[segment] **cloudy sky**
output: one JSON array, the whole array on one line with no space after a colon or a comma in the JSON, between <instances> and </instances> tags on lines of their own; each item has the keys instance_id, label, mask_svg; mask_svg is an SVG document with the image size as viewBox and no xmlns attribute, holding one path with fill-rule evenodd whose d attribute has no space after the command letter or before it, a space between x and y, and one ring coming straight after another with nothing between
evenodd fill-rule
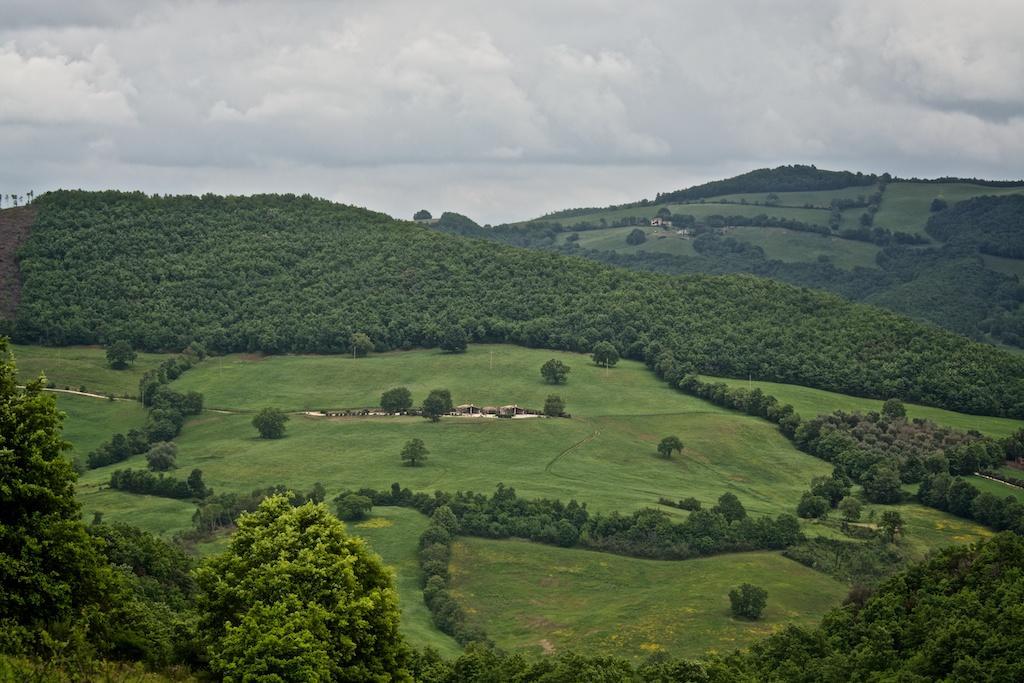
<instances>
[{"instance_id":1,"label":"cloudy sky","mask_svg":"<svg viewBox=\"0 0 1024 683\"><path fill-rule=\"evenodd\" d=\"M502 3L464 0L363 0L264 2L252 0L0 0L0 193L63 187L143 189L152 193L302 191L403 216L418 208L459 210L485 223L521 219L559 208L625 202L754 168L794 162L903 175L1024 177L1024 3L1019 0L658 0L519 0Z\"/></svg>"}]
</instances>

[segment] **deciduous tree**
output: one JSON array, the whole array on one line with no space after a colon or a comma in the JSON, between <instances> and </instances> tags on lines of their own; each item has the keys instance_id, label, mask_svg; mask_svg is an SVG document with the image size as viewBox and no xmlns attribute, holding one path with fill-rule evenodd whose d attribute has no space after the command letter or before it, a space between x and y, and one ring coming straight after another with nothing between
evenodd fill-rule
<instances>
[{"instance_id":1,"label":"deciduous tree","mask_svg":"<svg viewBox=\"0 0 1024 683\"><path fill-rule=\"evenodd\" d=\"M258 430L260 438L267 439L274 439L283 438L285 430L285 424L290 418L279 409L272 407L266 407L259 412L252 420L253 426Z\"/></svg>"},{"instance_id":2,"label":"deciduous tree","mask_svg":"<svg viewBox=\"0 0 1024 683\"><path fill-rule=\"evenodd\" d=\"M423 441L417 438L415 438L406 442L401 452L401 458L404 464L415 467L421 465L426 460L429 453Z\"/></svg>"}]
</instances>

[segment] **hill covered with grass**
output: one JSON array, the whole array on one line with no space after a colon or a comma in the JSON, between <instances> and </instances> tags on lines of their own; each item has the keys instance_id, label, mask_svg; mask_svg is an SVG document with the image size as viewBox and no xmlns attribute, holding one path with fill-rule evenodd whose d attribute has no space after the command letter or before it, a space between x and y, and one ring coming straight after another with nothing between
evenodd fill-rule
<instances>
[{"instance_id":1,"label":"hill covered with grass","mask_svg":"<svg viewBox=\"0 0 1024 683\"><path fill-rule=\"evenodd\" d=\"M378 350L441 345L466 339L587 352L599 341L611 341L623 356L638 359L668 351L695 372L799 384L863 396L903 399L967 412L1013 416L1024 415L1024 359L905 318L828 295L757 278L695 275L675 278L608 267L586 260L522 250L446 235L376 213L305 197L148 197L140 193L55 192L36 200L37 219L20 254L22 298L14 325L16 341L56 345L101 343L125 338L142 350L179 349L196 340L216 351L347 353L353 333L366 333Z\"/></svg>"}]
</instances>

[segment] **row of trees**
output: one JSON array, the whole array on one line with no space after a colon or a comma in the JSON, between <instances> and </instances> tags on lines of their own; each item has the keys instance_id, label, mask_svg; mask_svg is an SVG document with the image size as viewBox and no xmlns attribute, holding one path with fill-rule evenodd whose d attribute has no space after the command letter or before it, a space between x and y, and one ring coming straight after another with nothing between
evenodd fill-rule
<instances>
[{"instance_id":1,"label":"row of trees","mask_svg":"<svg viewBox=\"0 0 1024 683\"><path fill-rule=\"evenodd\" d=\"M167 475L161 472L156 474L145 470L126 469L114 471L111 475L108 484L111 488L126 491L133 493L179 499L194 499L199 500L212 495L213 491L206 486L202 479L202 471L194 468L186 480L181 480Z\"/></svg>"}]
</instances>

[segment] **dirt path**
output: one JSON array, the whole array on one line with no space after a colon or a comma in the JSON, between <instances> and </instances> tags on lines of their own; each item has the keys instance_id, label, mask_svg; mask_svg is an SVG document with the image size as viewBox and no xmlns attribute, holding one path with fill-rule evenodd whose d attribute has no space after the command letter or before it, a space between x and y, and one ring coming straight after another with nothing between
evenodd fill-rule
<instances>
[{"instance_id":1,"label":"dirt path","mask_svg":"<svg viewBox=\"0 0 1024 683\"><path fill-rule=\"evenodd\" d=\"M21 291L21 279L16 257L17 252L28 236L36 214L35 207L24 206L0 210L0 319L13 319L20 299Z\"/></svg>"},{"instance_id":2,"label":"dirt path","mask_svg":"<svg viewBox=\"0 0 1024 683\"><path fill-rule=\"evenodd\" d=\"M975 472L974 475L992 481L997 482L1011 488L1018 490L1024 490L1024 488L997 478L982 474L978 472Z\"/></svg>"},{"instance_id":3,"label":"dirt path","mask_svg":"<svg viewBox=\"0 0 1024 683\"><path fill-rule=\"evenodd\" d=\"M552 467L564 456L573 450L594 439L600 434L600 430L595 428L595 429L591 434L568 447L559 453L546 465L545 470L546 473L551 474Z\"/></svg>"}]
</instances>

